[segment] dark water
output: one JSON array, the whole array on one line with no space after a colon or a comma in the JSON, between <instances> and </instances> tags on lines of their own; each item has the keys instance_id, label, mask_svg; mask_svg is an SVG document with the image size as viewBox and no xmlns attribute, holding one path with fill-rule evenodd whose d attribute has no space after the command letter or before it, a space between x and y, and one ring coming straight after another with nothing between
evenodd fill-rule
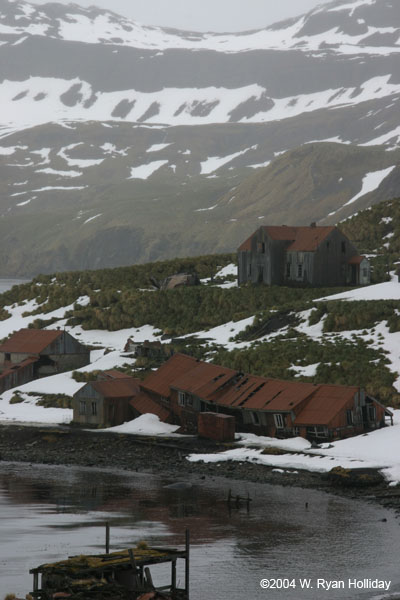
<instances>
[{"instance_id":1,"label":"dark water","mask_svg":"<svg viewBox=\"0 0 400 600\"><path fill-rule=\"evenodd\" d=\"M388 598L400 591L400 574L398 566L400 551L400 523L392 512L368 503L349 500L310 490L195 478L191 490L180 492L163 488L172 480L144 475L80 469L3 464L0 469L0 600L8 593L24 594L31 590L30 568L74 554L103 552L104 548L104 521L110 521L112 549L121 549L144 539L157 545L179 546L183 544L185 527L190 529L192 541L191 558L191 600L216 599L221 600L268 599L355 599ZM347 589L347 578L391 580L390 591ZM296 589L267 591L260 588L261 578L295 578ZM233 494L249 495L253 499L249 514L245 506L229 511L226 500L230 484ZM345 589L316 590L317 578L345 581ZM313 589L303 590L299 588L299 578L312 578ZM162 569L155 574L156 583L160 584L164 573Z\"/></svg>"}]
</instances>

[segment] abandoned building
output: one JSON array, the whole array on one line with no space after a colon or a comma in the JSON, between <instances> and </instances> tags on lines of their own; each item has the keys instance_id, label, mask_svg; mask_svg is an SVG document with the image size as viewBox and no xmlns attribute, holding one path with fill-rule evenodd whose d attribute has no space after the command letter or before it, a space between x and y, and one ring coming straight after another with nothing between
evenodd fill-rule
<instances>
[{"instance_id":1,"label":"abandoned building","mask_svg":"<svg viewBox=\"0 0 400 600\"><path fill-rule=\"evenodd\" d=\"M0 345L0 393L15 386L24 384L34 379L82 367L90 363L90 353L88 349L68 333L62 330L22 329L11 335L9 339Z\"/></svg>"},{"instance_id":2,"label":"abandoned building","mask_svg":"<svg viewBox=\"0 0 400 600\"><path fill-rule=\"evenodd\" d=\"M178 287L186 287L191 286L200 285L200 280L196 272L192 271L193 272L186 272L176 273L162 280L158 280L151 276L150 281L155 289L163 290L167 290L174 289Z\"/></svg>"},{"instance_id":3,"label":"abandoned building","mask_svg":"<svg viewBox=\"0 0 400 600\"><path fill-rule=\"evenodd\" d=\"M153 359L159 359L164 360L170 357L173 353L173 349L169 346L163 344L159 341L152 341L146 340L143 342L137 342L132 338L128 338L124 348L124 352L132 353L135 357L139 357Z\"/></svg>"},{"instance_id":4,"label":"abandoned building","mask_svg":"<svg viewBox=\"0 0 400 600\"><path fill-rule=\"evenodd\" d=\"M360 387L318 384L279 380L245 374L231 369L208 363L177 353L141 383L141 412L152 412L151 407L156 405L161 420L178 423L186 432L197 432L200 413L220 413L234 417L236 430L281 438L300 436L310 440L329 441L348 437L384 426L386 416L393 418L392 413L377 400L369 396ZM201 427L202 433L206 431L207 425L203 418ZM146 405L146 399L152 401Z\"/></svg>"},{"instance_id":5,"label":"abandoned building","mask_svg":"<svg viewBox=\"0 0 400 600\"><path fill-rule=\"evenodd\" d=\"M109 372L100 373L97 380L89 382L81 388L74 394L72 403L73 411L73 423L81 425L97 427L112 427L133 419L135 416L130 405L130 401L139 394L139 380L132 377L116 371L107 371Z\"/></svg>"},{"instance_id":6,"label":"abandoned building","mask_svg":"<svg viewBox=\"0 0 400 600\"><path fill-rule=\"evenodd\" d=\"M281 285L339 286L350 285L364 285L370 283L370 267L368 259L360 255L351 241L335 226L317 226L314 222L310 227L282 226L261 226L238 248L238 285L248 282L254 284Z\"/></svg>"}]
</instances>

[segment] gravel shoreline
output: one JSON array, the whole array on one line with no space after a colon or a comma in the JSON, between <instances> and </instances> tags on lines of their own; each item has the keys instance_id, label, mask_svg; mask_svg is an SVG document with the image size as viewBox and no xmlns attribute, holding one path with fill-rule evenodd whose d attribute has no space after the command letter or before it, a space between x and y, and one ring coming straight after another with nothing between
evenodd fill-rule
<instances>
[{"instance_id":1,"label":"gravel shoreline","mask_svg":"<svg viewBox=\"0 0 400 600\"><path fill-rule=\"evenodd\" d=\"M334 484L327 475L305 471L287 472L283 474L263 465L235 462L219 463L188 462L185 457L189 454L223 451L226 447L208 440L201 440L194 437L186 438L157 438L111 433L100 433L67 427L30 426L12 425L0 425L0 461L102 468L114 468L128 471L159 474L180 480L196 475L202 478L217 477L253 482L310 488L353 498L375 501L383 506L400 512L400 486L390 488L383 482L363 487L351 485L345 486Z\"/></svg>"}]
</instances>

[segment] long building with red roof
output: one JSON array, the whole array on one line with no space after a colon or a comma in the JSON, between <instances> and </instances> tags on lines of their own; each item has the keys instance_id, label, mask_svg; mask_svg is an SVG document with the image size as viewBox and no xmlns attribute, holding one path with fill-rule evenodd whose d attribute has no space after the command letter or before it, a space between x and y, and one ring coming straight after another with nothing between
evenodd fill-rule
<instances>
[{"instance_id":1,"label":"long building with red roof","mask_svg":"<svg viewBox=\"0 0 400 600\"><path fill-rule=\"evenodd\" d=\"M333 286L368 284L370 280L370 268L368 259L360 255L352 242L335 226L318 226L314 223L310 226L260 226L238 249L238 283L263 283L267 285L294 285Z\"/></svg>"},{"instance_id":2,"label":"long building with red roof","mask_svg":"<svg viewBox=\"0 0 400 600\"><path fill-rule=\"evenodd\" d=\"M221 413L235 417L236 431L248 431L273 437L283 437L301 436L308 439L322 441L344 438L383 426L385 422L385 416L391 416L391 412L357 386L343 386L280 380L240 373L235 370L198 360L182 354L175 354L140 384L143 394L131 404L140 413L155 412L164 420L177 423L187 432L197 432L198 413Z\"/></svg>"}]
</instances>

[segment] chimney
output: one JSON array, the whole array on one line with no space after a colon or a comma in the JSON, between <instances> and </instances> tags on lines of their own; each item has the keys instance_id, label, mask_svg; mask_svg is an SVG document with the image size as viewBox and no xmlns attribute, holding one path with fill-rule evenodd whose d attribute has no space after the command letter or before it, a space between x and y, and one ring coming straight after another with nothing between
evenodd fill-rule
<instances>
[{"instance_id":1,"label":"chimney","mask_svg":"<svg viewBox=\"0 0 400 600\"><path fill-rule=\"evenodd\" d=\"M312 222L310 225L310 227L315 228L316 226L316 222Z\"/></svg>"}]
</instances>

